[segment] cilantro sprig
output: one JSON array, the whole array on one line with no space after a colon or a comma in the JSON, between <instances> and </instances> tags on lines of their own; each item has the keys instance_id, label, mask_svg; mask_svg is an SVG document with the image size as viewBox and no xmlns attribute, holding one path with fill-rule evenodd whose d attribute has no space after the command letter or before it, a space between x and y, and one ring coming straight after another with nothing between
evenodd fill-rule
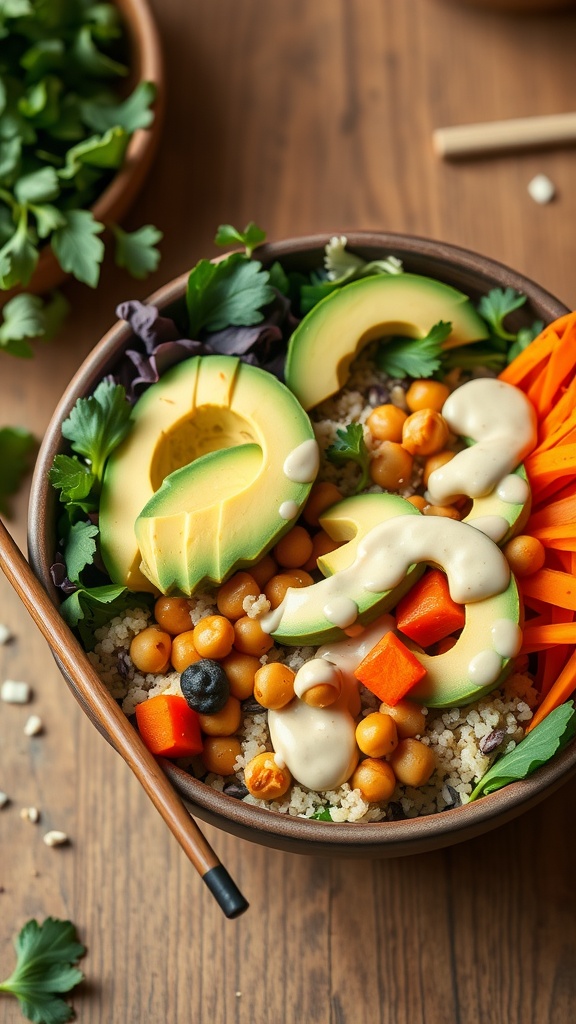
<instances>
[{"instance_id":1,"label":"cilantro sprig","mask_svg":"<svg viewBox=\"0 0 576 1024\"><path fill-rule=\"evenodd\" d=\"M403 378L407 376L415 378L428 378L441 368L442 363L443 343L451 332L452 323L440 321L432 327L426 336L421 339L397 337L384 341L379 347L376 360L378 368L393 378Z\"/></svg>"},{"instance_id":2,"label":"cilantro sprig","mask_svg":"<svg viewBox=\"0 0 576 1024\"><path fill-rule=\"evenodd\" d=\"M0 984L0 993L6 993L18 999L22 1013L30 1020L39 1024L64 1024L72 1019L74 1014L71 1006L61 996L70 991L83 980L85 974L75 965L86 954L86 948L78 941L75 927L70 921L49 917L40 925L35 919L26 923L14 941L17 957L16 967L10 977Z\"/></svg>"},{"instance_id":3,"label":"cilantro sprig","mask_svg":"<svg viewBox=\"0 0 576 1024\"><path fill-rule=\"evenodd\" d=\"M130 424L130 407L126 399L125 388L104 379L89 398L79 398L62 426L62 435L70 441L72 449L87 459L90 465L90 470L96 482L101 482L106 461L109 455L121 442L127 434ZM60 460L58 468L63 469L63 464Z\"/></svg>"},{"instance_id":4,"label":"cilantro sprig","mask_svg":"<svg viewBox=\"0 0 576 1024\"><path fill-rule=\"evenodd\" d=\"M336 465L341 465L347 462L354 462L360 467L361 473L355 492L359 493L369 485L369 466L370 456L365 442L362 425L358 423L350 423L344 428L337 429L335 442L326 449L326 457Z\"/></svg>"},{"instance_id":5,"label":"cilantro sprig","mask_svg":"<svg viewBox=\"0 0 576 1024\"><path fill-rule=\"evenodd\" d=\"M203 258L189 274L186 297L190 336L197 339L202 330L217 331L230 326L250 326L260 323L264 319L263 308L274 300L275 293L269 282L269 273L263 269L261 263L240 253L233 253L217 264Z\"/></svg>"},{"instance_id":6,"label":"cilantro sprig","mask_svg":"<svg viewBox=\"0 0 576 1024\"><path fill-rule=\"evenodd\" d=\"M266 236L265 232L252 221L246 225L243 231L237 229L231 225L225 224L218 227L215 239L215 244L222 247L237 246L243 246L247 257L251 258L254 250L257 246L264 242Z\"/></svg>"}]
</instances>

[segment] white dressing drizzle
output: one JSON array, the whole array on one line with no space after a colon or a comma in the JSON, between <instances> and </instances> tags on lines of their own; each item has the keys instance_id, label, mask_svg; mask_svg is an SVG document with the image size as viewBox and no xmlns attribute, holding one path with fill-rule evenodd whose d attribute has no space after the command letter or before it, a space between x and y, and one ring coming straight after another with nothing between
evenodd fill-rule
<instances>
[{"instance_id":1,"label":"white dressing drizzle","mask_svg":"<svg viewBox=\"0 0 576 1024\"><path fill-rule=\"evenodd\" d=\"M502 479L497 486L496 491L498 496L503 502L513 504L525 504L529 497L530 491L528 483L524 478L515 474L509 474Z\"/></svg>"},{"instance_id":2,"label":"white dressing drizzle","mask_svg":"<svg viewBox=\"0 0 576 1024\"><path fill-rule=\"evenodd\" d=\"M502 658L498 652L492 649L485 649L476 654L470 661L468 665L468 678L473 682L479 686L486 686L494 682L498 677L502 668Z\"/></svg>"},{"instance_id":3,"label":"white dressing drizzle","mask_svg":"<svg viewBox=\"0 0 576 1024\"><path fill-rule=\"evenodd\" d=\"M289 500L282 503L279 508L279 514L281 518L287 521L295 518L298 512L298 506L296 502Z\"/></svg>"},{"instance_id":4,"label":"white dressing drizzle","mask_svg":"<svg viewBox=\"0 0 576 1024\"><path fill-rule=\"evenodd\" d=\"M343 629L353 624L358 616L358 607L355 601L348 597L344 596L334 598L323 607L323 612L327 620L337 626Z\"/></svg>"},{"instance_id":5,"label":"white dressing drizzle","mask_svg":"<svg viewBox=\"0 0 576 1024\"><path fill-rule=\"evenodd\" d=\"M319 448L315 439L308 439L291 451L284 461L283 470L285 476L291 481L297 483L309 483L315 480L319 467Z\"/></svg>"},{"instance_id":6,"label":"white dressing drizzle","mask_svg":"<svg viewBox=\"0 0 576 1024\"><path fill-rule=\"evenodd\" d=\"M336 703L324 709L310 706L297 698L284 708L268 711L268 723L273 746L297 781L315 791L330 790L338 787L349 778L357 763L358 751L355 736L355 721L348 708L347 694L343 693Z\"/></svg>"},{"instance_id":7,"label":"white dressing drizzle","mask_svg":"<svg viewBox=\"0 0 576 1024\"><path fill-rule=\"evenodd\" d=\"M498 543L506 534L510 528L510 524L504 517L496 515L490 516L480 516L469 520L468 525L481 532L491 539L493 542Z\"/></svg>"},{"instance_id":8,"label":"white dressing drizzle","mask_svg":"<svg viewBox=\"0 0 576 1024\"><path fill-rule=\"evenodd\" d=\"M494 622L491 628L492 641L495 651L503 658L508 659L516 656L521 649L523 636L519 625L510 619L499 619Z\"/></svg>"},{"instance_id":9,"label":"white dressing drizzle","mask_svg":"<svg viewBox=\"0 0 576 1024\"><path fill-rule=\"evenodd\" d=\"M294 681L294 690L297 697L302 698L305 693L317 685L328 685L334 687L339 693L342 688L342 676L338 667L324 659L316 657L303 664L296 674Z\"/></svg>"}]
</instances>

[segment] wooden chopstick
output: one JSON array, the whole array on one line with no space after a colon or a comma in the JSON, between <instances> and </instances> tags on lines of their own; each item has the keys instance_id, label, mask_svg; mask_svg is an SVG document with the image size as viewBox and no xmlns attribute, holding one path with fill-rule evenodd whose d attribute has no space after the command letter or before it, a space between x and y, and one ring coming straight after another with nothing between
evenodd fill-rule
<instances>
[{"instance_id":1,"label":"wooden chopstick","mask_svg":"<svg viewBox=\"0 0 576 1024\"><path fill-rule=\"evenodd\" d=\"M557 144L576 143L576 112L557 114L452 126L436 129L433 134L433 143L436 154L448 159L514 150L549 147Z\"/></svg>"},{"instance_id":2,"label":"wooden chopstick","mask_svg":"<svg viewBox=\"0 0 576 1024\"><path fill-rule=\"evenodd\" d=\"M129 765L175 837L228 918L236 918L248 908L247 902L197 826L159 765L99 678L78 641L53 604L5 526L0 519L0 566L64 669L74 682L86 705L108 734L115 748Z\"/></svg>"}]
</instances>

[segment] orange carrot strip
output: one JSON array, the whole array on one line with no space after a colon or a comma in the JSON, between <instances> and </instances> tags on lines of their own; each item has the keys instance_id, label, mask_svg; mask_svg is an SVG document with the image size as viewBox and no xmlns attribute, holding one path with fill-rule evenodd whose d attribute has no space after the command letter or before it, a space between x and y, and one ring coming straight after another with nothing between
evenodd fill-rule
<instances>
[{"instance_id":1,"label":"orange carrot strip","mask_svg":"<svg viewBox=\"0 0 576 1024\"><path fill-rule=\"evenodd\" d=\"M527 733L537 726L548 714L567 700L571 695L576 687L576 651L574 651L559 675L535 713L527 728Z\"/></svg>"},{"instance_id":2,"label":"orange carrot strip","mask_svg":"<svg viewBox=\"0 0 576 1024\"><path fill-rule=\"evenodd\" d=\"M559 336L554 328L561 322L557 321L544 329L538 337L499 374L500 379L520 387L522 381L525 381L529 374L548 359Z\"/></svg>"},{"instance_id":3,"label":"orange carrot strip","mask_svg":"<svg viewBox=\"0 0 576 1024\"><path fill-rule=\"evenodd\" d=\"M568 419L575 407L576 391L576 376L575 376L557 402L549 412L541 423L540 428L542 434L546 436L553 432Z\"/></svg>"},{"instance_id":4,"label":"orange carrot strip","mask_svg":"<svg viewBox=\"0 0 576 1024\"><path fill-rule=\"evenodd\" d=\"M576 523L576 494L557 500L531 515L526 528L526 532L535 534L535 531L545 529L557 527L564 527ZM576 524L574 528L576 533Z\"/></svg>"},{"instance_id":5,"label":"orange carrot strip","mask_svg":"<svg viewBox=\"0 0 576 1024\"><path fill-rule=\"evenodd\" d=\"M573 523L560 526L545 527L538 529L531 529L530 535L540 540L543 545L548 548L556 548L565 551L576 552L576 524Z\"/></svg>"},{"instance_id":6,"label":"orange carrot strip","mask_svg":"<svg viewBox=\"0 0 576 1024\"><path fill-rule=\"evenodd\" d=\"M554 480L559 476L567 475L576 471L576 444L569 444L560 446L551 451L546 451L539 454L532 454L524 461L533 491L545 487L549 482Z\"/></svg>"},{"instance_id":7,"label":"orange carrot strip","mask_svg":"<svg viewBox=\"0 0 576 1024\"><path fill-rule=\"evenodd\" d=\"M535 626L529 625L524 628L522 652L527 653L552 647L559 644L569 645L576 642L576 624L572 621L561 623L550 623L546 625Z\"/></svg>"},{"instance_id":8,"label":"orange carrot strip","mask_svg":"<svg viewBox=\"0 0 576 1024\"><path fill-rule=\"evenodd\" d=\"M547 568L542 568L535 573L519 580L519 584L522 594L527 598L533 597L551 605L576 611L576 578L569 573Z\"/></svg>"},{"instance_id":9,"label":"orange carrot strip","mask_svg":"<svg viewBox=\"0 0 576 1024\"><path fill-rule=\"evenodd\" d=\"M137 705L136 714L138 729L145 744L154 755L175 758L202 753L203 748L199 716L187 703L184 697L177 695L159 694Z\"/></svg>"},{"instance_id":10,"label":"orange carrot strip","mask_svg":"<svg viewBox=\"0 0 576 1024\"><path fill-rule=\"evenodd\" d=\"M567 332L554 346L541 378L541 385L537 407L540 417L545 416L553 406L555 398L565 381L574 371L576 364L576 346L569 343Z\"/></svg>"}]
</instances>

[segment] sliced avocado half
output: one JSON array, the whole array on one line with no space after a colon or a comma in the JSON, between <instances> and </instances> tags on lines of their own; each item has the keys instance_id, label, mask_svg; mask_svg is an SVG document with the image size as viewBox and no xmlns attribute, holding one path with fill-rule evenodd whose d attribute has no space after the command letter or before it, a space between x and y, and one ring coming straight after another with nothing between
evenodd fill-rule
<instances>
[{"instance_id":1,"label":"sliced avocado half","mask_svg":"<svg viewBox=\"0 0 576 1024\"><path fill-rule=\"evenodd\" d=\"M303 319L290 339L285 370L286 383L305 409L309 410L345 386L351 361L365 345L374 340L390 335L401 335L417 338L424 338L432 327L441 320L452 323L452 330L444 345L446 349L488 338L488 328L466 295L452 287L428 277L407 273L392 276L378 275L350 283L320 301Z\"/></svg>"}]
</instances>

